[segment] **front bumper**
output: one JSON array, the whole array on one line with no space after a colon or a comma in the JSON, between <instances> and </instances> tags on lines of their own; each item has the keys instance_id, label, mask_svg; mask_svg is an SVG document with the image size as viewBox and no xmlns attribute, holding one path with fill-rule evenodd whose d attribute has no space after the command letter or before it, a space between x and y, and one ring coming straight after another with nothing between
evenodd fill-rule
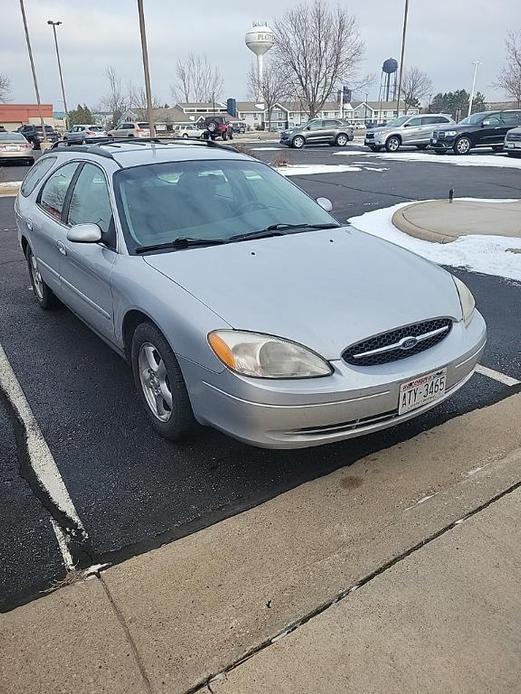
<instances>
[{"instance_id":1,"label":"front bumper","mask_svg":"<svg viewBox=\"0 0 521 694\"><path fill-rule=\"evenodd\" d=\"M432 137L430 140L430 145L433 149L441 151L447 151L452 149L456 140L456 136L449 136L444 138Z\"/></svg>"},{"instance_id":2,"label":"front bumper","mask_svg":"<svg viewBox=\"0 0 521 694\"><path fill-rule=\"evenodd\" d=\"M449 336L437 345L423 352L400 361L372 367L353 367L340 360L331 363L335 373L325 378L279 381L245 378L226 370L219 374L204 372L196 365L183 359L179 359L188 386L195 417L203 424L210 425L242 441L260 447L280 449L303 448L335 442L383 429L413 418L434 407L459 389L472 375L479 361L486 342L486 327L482 316L476 311L470 324L466 329L462 322L455 324ZM398 416L399 385L413 378L442 368L447 368L447 390L443 398L411 412Z\"/></svg>"}]
</instances>

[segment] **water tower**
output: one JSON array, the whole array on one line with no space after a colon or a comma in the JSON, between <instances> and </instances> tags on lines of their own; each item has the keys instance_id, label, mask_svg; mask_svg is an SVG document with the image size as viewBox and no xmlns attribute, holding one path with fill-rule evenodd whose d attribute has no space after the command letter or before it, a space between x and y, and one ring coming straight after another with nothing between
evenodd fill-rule
<instances>
[{"instance_id":1,"label":"water tower","mask_svg":"<svg viewBox=\"0 0 521 694\"><path fill-rule=\"evenodd\" d=\"M397 97L397 78L398 62L393 58L389 58L384 61L382 68L379 98L379 102L386 101L395 101Z\"/></svg>"},{"instance_id":2,"label":"water tower","mask_svg":"<svg viewBox=\"0 0 521 694\"><path fill-rule=\"evenodd\" d=\"M254 22L252 28L245 34L245 42L247 46L257 57L257 78L259 86L262 82L263 70L263 57L273 46L275 42L273 32L266 23L258 23Z\"/></svg>"}]
</instances>

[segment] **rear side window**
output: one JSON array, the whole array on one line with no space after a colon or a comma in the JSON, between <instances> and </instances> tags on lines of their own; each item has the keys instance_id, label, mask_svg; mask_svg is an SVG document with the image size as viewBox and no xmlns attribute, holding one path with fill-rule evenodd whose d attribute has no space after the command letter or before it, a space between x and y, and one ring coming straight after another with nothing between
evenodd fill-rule
<instances>
[{"instance_id":1,"label":"rear side window","mask_svg":"<svg viewBox=\"0 0 521 694\"><path fill-rule=\"evenodd\" d=\"M450 122L448 118L441 116L426 116L422 118L422 125L441 124L445 124Z\"/></svg>"},{"instance_id":2,"label":"rear side window","mask_svg":"<svg viewBox=\"0 0 521 694\"><path fill-rule=\"evenodd\" d=\"M339 121L335 120L325 120L324 123L326 128L336 128L341 127L341 125Z\"/></svg>"},{"instance_id":3,"label":"rear side window","mask_svg":"<svg viewBox=\"0 0 521 694\"><path fill-rule=\"evenodd\" d=\"M140 129L144 129L148 128L148 123L139 123L137 124Z\"/></svg>"},{"instance_id":4,"label":"rear side window","mask_svg":"<svg viewBox=\"0 0 521 694\"><path fill-rule=\"evenodd\" d=\"M516 112L503 112L502 117L503 123L508 126L514 127L521 123L521 112Z\"/></svg>"},{"instance_id":5,"label":"rear side window","mask_svg":"<svg viewBox=\"0 0 521 694\"><path fill-rule=\"evenodd\" d=\"M29 196L47 173L52 167L56 161L56 157L47 157L41 159L30 169L21 186L21 194L25 197Z\"/></svg>"},{"instance_id":6,"label":"rear side window","mask_svg":"<svg viewBox=\"0 0 521 694\"><path fill-rule=\"evenodd\" d=\"M39 198L39 204L46 212L57 220L61 220L62 213L66 195L71 181L75 171L78 165L77 162L72 162L59 168L55 173L51 175L42 188Z\"/></svg>"}]
</instances>

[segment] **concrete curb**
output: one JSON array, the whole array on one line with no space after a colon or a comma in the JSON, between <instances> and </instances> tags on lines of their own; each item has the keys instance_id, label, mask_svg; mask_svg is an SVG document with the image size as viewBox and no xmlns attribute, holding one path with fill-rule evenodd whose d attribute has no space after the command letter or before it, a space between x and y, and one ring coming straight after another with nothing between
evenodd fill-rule
<instances>
[{"instance_id":1,"label":"concrete curb","mask_svg":"<svg viewBox=\"0 0 521 694\"><path fill-rule=\"evenodd\" d=\"M0 197L13 197L17 195L21 185L21 181L14 181L8 182L0 183Z\"/></svg>"},{"instance_id":2,"label":"concrete curb","mask_svg":"<svg viewBox=\"0 0 521 694\"><path fill-rule=\"evenodd\" d=\"M405 215L407 210L421 203L413 203L397 210L392 217L392 224L401 231L409 235L418 239L435 243L449 243L456 240L453 236L445 235L423 228L409 221Z\"/></svg>"}]
</instances>

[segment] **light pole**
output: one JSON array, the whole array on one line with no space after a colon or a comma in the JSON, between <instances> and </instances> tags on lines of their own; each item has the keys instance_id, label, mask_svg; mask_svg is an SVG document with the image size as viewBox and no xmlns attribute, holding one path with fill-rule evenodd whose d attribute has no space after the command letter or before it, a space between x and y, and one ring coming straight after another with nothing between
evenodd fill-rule
<instances>
[{"instance_id":1,"label":"light pole","mask_svg":"<svg viewBox=\"0 0 521 694\"><path fill-rule=\"evenodd\" d=\"M368 93L365 93L365 124L367 127L367 121L368 103L367 105L368 97Z\"/></svg>"},{"instance_id":2,"label":"light pole","mask_svg":"<svg viewBox=\"0 0 521 694\"><path fill-rule=\"evenodd\" d=\"M153 120L153 111L150 78L148 54L145 21L144 15L143 0L137 0L138 8L140 32L143 63L147 109L150 133L150 137L155 137L155 128Z\"/></svg>"},{"instance_id":3,"label":"light pole","mask_svg":"<svg viewBox=\"0 0 521 694\"><path fill-rule=\"evenodd\" d=\"M471 115L472 111L472 107L475 95L475 92L477 76L478 68L481 62L477 60L473 62L474 68L473 80L471 94L470 93L468 112L467 117Z\"/></svg>"},{"instance_id":4,"label":"light pole","mask_svg":"<svg viewBox=\"0 0 521 694\"><path fill-rule=\"evenodd\" d=\"M397 102L397 116L399 117L400 104L402 84L403 72L405 49L407 27L409 4L409 0L405 0L404 19L402 36L401 53L399 75L398 93Z\"/></svg>"},{"instance_id":5,"label":"light pole","mask_svg":"<svg viewBox=\"0 0 521 694\"><path fill-rule=\"evenodd\" d=\"M47 137L44 120L42 114L40 97L37 80L36 72L32 52L28 30L24 4L23 0L20 0L20 5L22 16L27 47L31 68L35 92L43 134L43 140L47 145Z\"/></svg>"},{"instance_id":6,"label":"light pole","mask_svg":"<svg viewBox=\"0 0 521 694\"><path fill-rule=\"evenodd\" d=\"M56 53L59 73L61 88L65 114L65 129L68 130L68 110L66 100L65 93L62 70L57 38L56 27L63 23L60 21L56 21L48 20L48 25L51 25L53 30Z\"/></svg>"}]
</instances>

